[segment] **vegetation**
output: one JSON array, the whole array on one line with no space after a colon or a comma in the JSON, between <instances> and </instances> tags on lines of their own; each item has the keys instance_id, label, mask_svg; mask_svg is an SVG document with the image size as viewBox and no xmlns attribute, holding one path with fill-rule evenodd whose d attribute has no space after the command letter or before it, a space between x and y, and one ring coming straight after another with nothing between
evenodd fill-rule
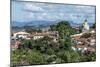
<instances>
[{"instance_id":1,"label":"vegetation","mask_svg":"<svg viewBox=\"0 0 100 67\"><path fill-rule=\"evenodd\" d=\"M92 27L92 28L96 28L96 22L95 22Z\"/></svg>"},{"instance_id":2,"label":"vegetation","mask_svg":"<svg viewBox=\"0 0 100 67\"><path fill-rule=\"evenodd\" d=\"M85 33L80 37L84 38L88 38L91 37L92 34L90 33Z\"/></svg>"},{"instance_id":3,"label":"vegetation","mask_svg":"<svg viewBox=\"0 0 100 67\"><path fill-rule=\"evenodd\" d=\"M24 30L29 33L36 32L41 32L43 31L39 29L27 28Z\"/></svg>"},{"instance_id":4,"label":"vegetation","mask_svg":"<svg viewBox=\"0 0 100 67\"><path fill-rule=\"evenodd\" d=\"M51 30L54 31L58 31L59 32L59 36L62 38L64 38L76 33L77 33L77 31L71 27L69 23L67 22L69 21L62 21L60 22L56 25L54 25L50 26Z\"/></svg>"},{"instance_id":5,"label":"vegetation","mask_svg":"<svg viewBox=\"0 0 100 67\"><path fill-rule=\"evenodd\" d=\"M61 63L70 63L75 62L90 61L95 61L96 58L95 53L87 54L79 52L77 52L73 50L72 51L72 47L71 49L73 43L70 37L70 35L77 33L77 30L73 29L68 22L69 21L62 21L60 22L56 25L51 25L50 28L51 31L58 31L59 35L58 41L57 43L52 40L52 38L47 37L41 38L43 39L33 40L22 40L21 46L20 44L18 48L19 49L17 49L13 51L12 52L11 60L13 65L22 65L37 64L46 64ZM26 31L30 33L31 33L35 30L31 29L27 29Z\"/></svg>"}]
</instances>

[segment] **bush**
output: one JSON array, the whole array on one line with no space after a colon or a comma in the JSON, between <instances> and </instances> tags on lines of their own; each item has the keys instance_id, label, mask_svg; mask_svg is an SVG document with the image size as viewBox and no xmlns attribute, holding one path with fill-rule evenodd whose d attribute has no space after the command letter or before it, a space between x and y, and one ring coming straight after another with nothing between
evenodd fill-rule
<instances>
[{"instance_id":1,"label":"bush","mask_svg":"<svg viewBox=\"0 0 100 67\"><path fill-rule=\"evenodd\" d=\"M46 50L46 53L49 55L55 54L53 49L50 48Z\"/></svg>"},{"instance_id":2,"label":"bush","mask_svg":"<svg viewBox=\"0 0 100 67\"><path fill-rule=\"evenodd\" d=\"M91 37L91 33L85 33L80 37L83 38L87 38Z\"/></svg>"}]
</instances>

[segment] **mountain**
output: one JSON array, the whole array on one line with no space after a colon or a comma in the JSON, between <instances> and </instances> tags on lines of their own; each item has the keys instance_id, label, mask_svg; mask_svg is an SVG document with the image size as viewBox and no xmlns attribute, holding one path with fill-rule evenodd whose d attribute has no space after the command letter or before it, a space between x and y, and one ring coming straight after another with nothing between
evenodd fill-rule
<instances>
[{"instance_id":1,"label":"mountain","mask_svg":"<svg viewBox=\"0 0 100 67\"><path fill-rule=\"evenodd\" d=\"M13 21L11 24L12 27L29 27L42 28L49 27L50 25L57 24L59 22L57 21L35 21L25 22L21 22ZM74 23L73 21L69 21L70 25L73 27L78 27L82 25L82 23ZM94 24L92 23L87 23L91 26Z\"/></svg>"},{"instance_id":2,"label":"mountain","mask_svg":"<svg viewBox=\"0 0 100 67\"><path fill-rule=\"evenodd\" d=\"M75 23L71 21L70 20L70 25L73 27L77 27L82 26L83 23ZM94 23L88 23L90 27L93 26Z\"/></svg>"},{"instance_id":3,"label":"mountain","mask_svg":"<svg viewBox=\"0 0 100 67\"><path fill-rule=\"evenodd\" d=\"M10 24L13 26L23 27L24 26L32 26L36 27L43 26L48 26L56 23L56 21L36 21L24 22L18 22L14 21Z\"/></svg>"}]
</instances>

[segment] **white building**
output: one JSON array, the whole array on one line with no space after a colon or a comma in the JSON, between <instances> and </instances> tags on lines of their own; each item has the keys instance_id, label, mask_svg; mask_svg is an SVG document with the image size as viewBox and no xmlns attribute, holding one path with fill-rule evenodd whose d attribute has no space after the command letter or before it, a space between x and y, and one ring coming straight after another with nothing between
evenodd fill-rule
<instances>
[{"instance_id":1,"label":"white building","mask_svg":"<svg viewBox=\"0 0 100 67\"><path fill-rule=\"evenodd\" d=\"M33 39L35 40L45 37L41 35L36 35L32 37L34 38Z\"/></svg>"},{"instance_id":2,"label":"white building","mask_svg":"<svg viewBox=\"0 0 100 67\"><path fill-rule=\"evenodd\" d=\"M34 40L42 38L46 36L54 39L55 42L58 36L58 32L56 31L52 31L54 32L50 31L48 32L36 33L38 32L33 33L33 38Z\"/></svg>"},{"instance_id":3,"label":"white building","mask_svg":"<svg viewBox=\"0 0 100 67\"><path fill-rule=\"evenodd\" d=\"M89 30L89 26L87 20L85 20L83 24L83 27L82 32L88 32Z\"/></svg>"},{"instance_id":4,"label":"white building","mask_svg":"<svg viewBox=\"0 0 100 67\"><path fill-rule=\"evenodd\" d=\"M20 38L27 39L31 39L29 38L30 34L26 32L17 32L13 34L13 37L17 39Z\"/></svg>"}]
</instances>

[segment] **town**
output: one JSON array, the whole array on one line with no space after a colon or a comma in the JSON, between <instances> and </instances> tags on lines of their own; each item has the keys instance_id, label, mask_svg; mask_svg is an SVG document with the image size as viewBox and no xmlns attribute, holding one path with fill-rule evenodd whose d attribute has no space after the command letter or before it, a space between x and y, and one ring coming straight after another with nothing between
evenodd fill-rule
<instances>
[{"instance_id":1,"label":"town","mask_svg":"<svg viewBox=\"0 0 100 67\"><path fill-rule=\"evenodd\" d=\"M11 66L14 67L18 66L37 65L58 64L67 63L76 63L91 62L95 62L96 60L96 7L91 5L87 5L67 4L49 3L38 2L34 2L30 1L31 2L16 1L12 1L11 8L12 15L11 20L10 46L11 48Z\"/></svg>"},{"instance_id":2,"label":"town","mask_svg":"<svg viewBox=\"0 0 100 67\"><path fill-rule=\"evenodd\" d=\"M73 41L74 40L76 42L76 46L75 47L71 47L75 50L77 48L79 50L83 49L86 50L91 51L95 51L96 46L95 42L96 42L95 38L96 40L95 36L96 32L95 33L95 29L94 29L90 31L89 30L89 26L87 22L88 21L86 21L83 26L82 33L77 34L73 35L71 35ZM11 37L12 41L11 40L12 44L11 42L11 48L13 49L17 49L19 44L20 44L20 40L21 38L24 39L29 40L30 39L37 40L47 36L47 37L52 38L54 42L57 42L58 36L59 36L58 31L50 31L36 32L32 32L32 34L28 33L24 31L20 31L12 34L14 35ZM90 37L84 38L85 37L82 38L83 35L86 36L89 34L89 35L92 35ZM86 35L83 34L87 33L89 33Z\"/></svg>"},{"instance_id":3,"label":"town","mask_svg":"<svg viewBox=\"0 0 100 67\"><path fill-rule=\"evenodd\" d=\"M71 26L65 21L62 21L58 23L58 26L56 25L57 28L56 28L53 26L51 26L51 29L40 31L26 31L24 30L16 32L12 32L11 35L11 50L14 52L21 49L27 50L25 49L30 48L28 49L29 51L32 50L35 54L34 50L40 53L45 55L46 53L46 56L49 56L44 58L48 58L47 60L43 62L44 61L38 60L36 58L36 61L31 59L31 60L28 61L27 59L25 60L21 60L19 64L19 61L16 61L15 65L17 64L21 65L36 64L46 64L61 63L72 62L91 61L95 61L95 55L92 56L91 54L95 54L96 50L96 36L95 23L91 29L89 25L88 26L88 22L86 19L83 23L82 28L78 27L78 29L76 28L69 27ZM70 61L72 60L71 58L70 56L70 60L67 60L68 58L66 58L68 53L68 52L67 53L67 54L62 52L65 52L66 51L77 53L75 55L79 55L77 54L78 52L80 57L82 57L82 61L81 59L77 57L76 59L74 58L76 60ZM60 55L64 55L65 57L66 59L63 59L64 58L59 56L59 53L61 53ZM85 57L83 60L83 56L80 56L80 54L85 55ZM63 58L61 59L57 58L58 55L58 57ZM81 32L78 30L81 29ZM66 33L67 28L68 30ZM88 56L89 58L89 59L87 58ZM32 61L32 62L29 61L33 60ZM53 58L55 58L56 56L56 59ZM51 60L49 59L52 58ZM23 56L22 54L21 56ZM40 58L39 56L38 58ZM94 60L93 58L94 56ZM43 59L42 57L41 59ZM34 60L34 57L33 58Z\"/></svg>"},{"instance_id":4,"label":"town","mask_svg":"<svg viewBox=\"0 0 100 67\"><path fill-rule=\"evenodd\" d=\"M12 41L11 40L12 44L11 42L11 48L13 49L17 49L19 44L20 44L20 39L24 39L29 40L31 39L36 40L40 39L44 37L48 37L53 39L54 42L57 42L58 34L58 32L56 31L50 31L38 33L36 32L32 32L32 34L25 32L22 31L20 32L13 33L13 36L11 37Z\"/></svg>"}]
</instances>

